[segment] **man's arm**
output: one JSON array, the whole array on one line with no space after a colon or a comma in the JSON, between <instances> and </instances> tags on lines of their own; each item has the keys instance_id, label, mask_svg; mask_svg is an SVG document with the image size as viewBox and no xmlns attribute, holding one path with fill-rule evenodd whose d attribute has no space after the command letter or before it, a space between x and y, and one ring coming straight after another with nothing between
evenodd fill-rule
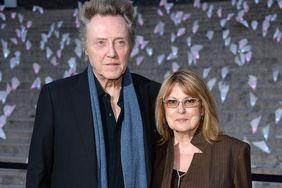
<instances>
[{"instance_id":1,"label":"man's arm","mask_svg":"<svg viewBox=\"0 0 282 188\"><path fill-rule=\"evenodd\" d=\"M26 181L26 188L50 188L51 179L53 155L53 125L54 121L53 110L53 106L49 90L46 84L42 89L38 100L35 119L29 154L28 167Z\"/></svg>"}]
</instances>

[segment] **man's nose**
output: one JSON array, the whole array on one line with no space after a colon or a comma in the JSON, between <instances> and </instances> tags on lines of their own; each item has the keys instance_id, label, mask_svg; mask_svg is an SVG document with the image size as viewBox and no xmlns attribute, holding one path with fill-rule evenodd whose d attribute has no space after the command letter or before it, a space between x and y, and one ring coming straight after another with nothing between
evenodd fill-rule
<instances>
[{"instance_id":1,"label":"man's nose","mask_svg":"<svg viewBox=\"0 0 282 188\"><path fill-rule=\"evenodd\" d=\"M107 56L112 58L116 57L116 51L115 46L113 42L110 42L108 51Z\"/></svg>"}]
</instances>

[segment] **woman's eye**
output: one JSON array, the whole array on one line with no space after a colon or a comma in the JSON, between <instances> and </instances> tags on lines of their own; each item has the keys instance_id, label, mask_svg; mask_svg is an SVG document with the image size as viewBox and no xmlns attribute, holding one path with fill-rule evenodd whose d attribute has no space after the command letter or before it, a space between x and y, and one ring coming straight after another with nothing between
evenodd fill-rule
<instances>
[{"instance_id":1,"label":"woman's eye","mask_svg":"<svg viewBox=\"0 0 282 188\"><path fill-rule=\"evenodd\" d=\"M187 99L183 102L189 104L193 104L197 102L197 99L191 98L189 99Z\"/></svg>"},{"instance_id":2,"label":"woman's eye","mask_svg":"<svg viewBox=\"0 0 282 188\"><path fill-rule=\"evenodd\" d=\"M176 104L177 102L177 100L168 100L167 103L170 104Z\"/></svg>"}]
</instances>

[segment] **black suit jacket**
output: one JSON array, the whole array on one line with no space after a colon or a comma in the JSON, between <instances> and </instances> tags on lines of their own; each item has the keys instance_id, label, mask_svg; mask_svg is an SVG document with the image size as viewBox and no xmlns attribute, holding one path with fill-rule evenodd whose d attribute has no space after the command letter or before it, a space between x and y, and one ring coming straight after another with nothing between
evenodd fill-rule
<instances>
[{"instance_id":1,"label":"black suit jacket","mask_svg":"<svg viewBox=\"0 0 282 188\"><path fill-rule=\"evenodd\" d=\"M67 78L55 81L49 84L43 86L38 101L33 133L30 147L28 167L26 183L26 188L93 188L97 187L97 178L96 169L97 165L95 143L90 97L88 83L87 72L86 69L83 73ZM133 81L140 108L143 124L146 163L149 175L151 176L152 164L154 156L154 145L156 132L154 122L154 105L156 96L160 85L157 83L136 74L132 74Z\"/></svg>"}]
</instances>

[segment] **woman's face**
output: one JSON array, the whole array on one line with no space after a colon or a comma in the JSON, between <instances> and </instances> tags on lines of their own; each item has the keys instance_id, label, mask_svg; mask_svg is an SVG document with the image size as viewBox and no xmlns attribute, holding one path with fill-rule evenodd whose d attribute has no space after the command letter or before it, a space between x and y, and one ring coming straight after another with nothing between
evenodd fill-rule
<instances>
[{"instance_id":1,"label":"woman's face","mask_svg":"<svg viewBox=\"0 0 282 188\"><path fill-rule=\"evenodd\" d=\"M172 129L174 133L179 133L193 135L198 127L200 123L201 119L201 115L203 114L203 111L200 100L197 98L192 97L184 93L182 88L178 85L180 84L175 84L172 89L171 93L166 97L164 106L165 108L165 112L166 120L170 129ZM175 103L179 103L176 107ZM174 103L174 107L173 105L172 103ZM181 101L183 102L178 102Z\"/></svg>"}]
</instances>

